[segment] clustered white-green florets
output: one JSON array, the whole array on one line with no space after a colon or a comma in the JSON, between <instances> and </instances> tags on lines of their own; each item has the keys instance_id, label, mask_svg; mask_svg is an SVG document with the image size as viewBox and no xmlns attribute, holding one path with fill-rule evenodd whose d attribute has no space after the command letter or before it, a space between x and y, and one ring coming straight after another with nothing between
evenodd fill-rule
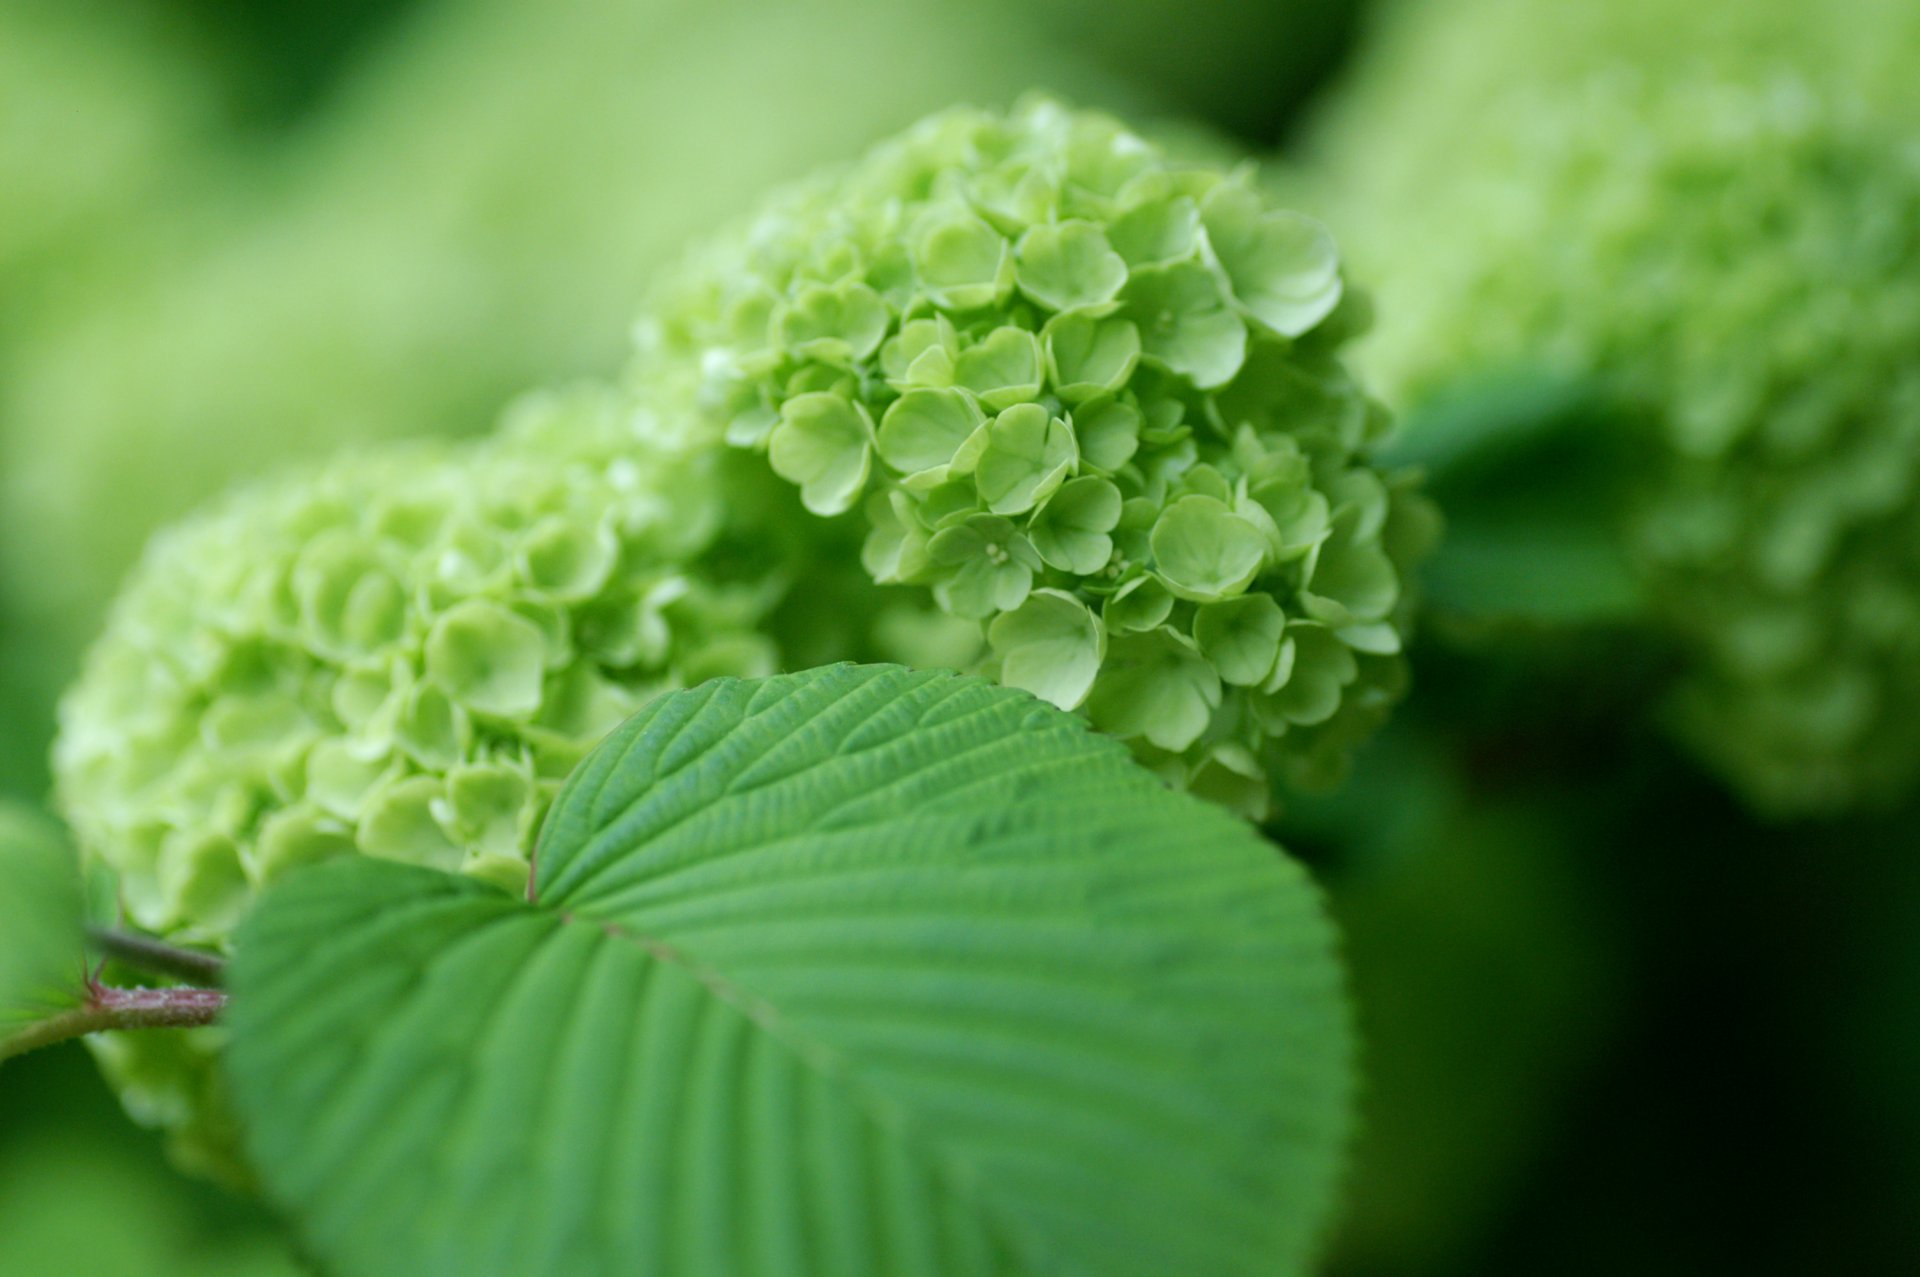
<instances>
[{"instance_id":1,"label":"clustered white-green florets","mask_svg":"<svg viewBox=\"0 0 1920 1277\"><path fill-rule=\"evenodd\" d=\"M633 382L654 428L690 446L759 449L814 517L864 525L863 565L875 584L924 587L943 614L974 626L975 664L1130 741L1165 775L1248 810L1264 809L1276 767L1294 781L1332 770L1399 692L1403 574L1426 535L1426 512L1367 458L1387 422L1342 365L1338 349L1357 324L1330 236L1314 221L1270 205L1246 174L1185 167L1112 120L1036 101L1007 116L963 109L931 118L843 172L795 190L687 263L655 296L642 325ZM768 535L814 537L803 516Z\"/></svg>"},{"instance_id":2,"label":"clustered white-green florets","mask_svg":"<svg viewBox=\"0 0 1920 1277\"><path fill-rule=\"evenodd\" d=\"M468 448L407 447L371 453L314 474L253 487L156 539L64 707L57 759L61 801L83 846L115 870L125 910L140 928L194 942L222 944L255 891L300 863L355 851L525 887L531 844L552 794L589 745L657 692L718 674L770 672L773 648L753 631L764 602L750 590L717 589L687 569L717 527L717 501L697 459L653 460L581 446L605 431L610 398L595 395L531 404L539 435ZM566 434L570 453L546 446L548 430Z\"/></svg>"},{"instance_id":3,"label":"clustered white-green florets","mask_svg":"<svg viewBox=\"0 0 1920 1277\"><path fill-rule=\"evenodd\" d=\"M538 825L560 783L591 743L659 691L723 674L882 656L933 666L972 665L1090 716L1178 782L1245 810L1264 810L1274 769L1295 781L1330 773L1400 693L1404 569L1429 530L1424 505L1365 459L1385 422L1337 357L1357 318L1324 230L1263 202L1245 175L1179 167L1113 122L1039 103L1007 118L966 111L934 118L840 177L798 191L660 292L629 384L530 400L493 442L396 448L246 490L154 540L64 705L55 761L60 801L85 852L113 868L131 922L179 941L222 947L256 892L296 865L349 853L391 858L525 888ZM231 1180L245 1177L206 1035L107 1035L95 1047L131 1111L170 1132L177 1156Z\"/></svg>"},{"instance_id":4,"label":"clustered white-green florets","mask_svg":"<svg viewBox=\"0 0 1920 1277\"><path fill-rule=\"evenodd\" d=\"M1920 780L1920 352L1920 152L1910 134L1848 91L1756 56L1725 70L1607 65L1568 80L1512 87L1445 156L1394 148L1391 119L1433 109L1401 90L1398 112L1379 100L1344 136L1370 206L1403 210L1404 220L1357 218L1370 268L1393 280L1391 325L1372 366L1411 400L1447 383L1514 366L1602 379L1660 434L1637 479L1629 536L1660 617L1697 656L1679 703L1686 736L1761 806L1782 811L1829 809L1895 796Z\"/></svg>"}]
</instances>

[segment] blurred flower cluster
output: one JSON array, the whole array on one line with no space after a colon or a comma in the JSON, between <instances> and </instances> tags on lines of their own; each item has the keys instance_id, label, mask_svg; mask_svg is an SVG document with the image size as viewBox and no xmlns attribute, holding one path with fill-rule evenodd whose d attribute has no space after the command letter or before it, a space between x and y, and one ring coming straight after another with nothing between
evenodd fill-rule
<instances>
[{"instance_id":1,"label":"blurred flower cluster","mask_svg":"<svg viewBox=\"0 0 1920 1277\"><path fill-rule=\"evenodd\" d=\"M297 865L350 851L484 877L523 892L533 840L553 794L589 746L659 691L716 676L770 673L776 654L755 631L765 592L717 588L687 569L719 523L710 470L693 457L645 457L632 447L594 454L581 442L604 429L608 400L586 393L526 401L506 439L461 447L404 445L341 461L314 474L251 486L154 540L64 708L56 761L61 800L81 845L115 869L125 910L140 927L195 943L224 944L254 893ZM566 431L566 452L536 446L550 431Z\"/></svg>"},{"instance_id":2,"label":"blurred flower cluster","mask_svg":"<svg viewBox=\"0 0 1920 1277\"><path fill-rule=\"evenodd\" d=\"M1330 182L1365 269L1380 277L1389 319L1361 360L1396 402L1415 406L1455 386L1511 373L1588 381L1615 405L1603 428L1624 439L1622 537L1647 593L1651 618L1685 647L1693 664L1674 706L1684 736L1761 807L1786 812L1833 810L1900 797L1920 774L1920 363L1920 147L1871 74L1868 48L1811 62L1786 33L1803 29L1808 43L1858 41L1869 27L1823 23L1793 6L1701 7L1675 32L1631 5L1571 5L1548 13L1480 0L1421 15L1396 50L1372 70L1325 128ZM1696 22L1702 41L1676 38Z\"/></svg>"}]
</instances>

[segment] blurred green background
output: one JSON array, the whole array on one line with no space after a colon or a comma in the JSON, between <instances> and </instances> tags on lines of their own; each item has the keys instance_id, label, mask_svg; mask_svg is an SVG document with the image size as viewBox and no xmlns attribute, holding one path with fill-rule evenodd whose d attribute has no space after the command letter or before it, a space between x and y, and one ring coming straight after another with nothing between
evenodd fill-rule
<instances>
[{"instance_id":1,"label":"blurred green background","mask_svg":"<svg viewBox=\"0 0 1920 1277\"><path fill-rule=\"evenodd\" d=\"M1286 157L1390 0L986 0L567 0L0 0L0 793L42 800L54 701L146 533L239 476L380 437L481 432L514 391L619 367L631 310L650 271L689 236L747 208L756 194L957 100L1002 103L1037 87L1215 144ZM1475 1274L1902 1274L1920 1271L1920 864L1908 812L1782 824L1757 821L1629 707L1652 699L1670 655L1608 624L1490 644L1441 618L1415 653L1417 693L1338 795L1297 805L1276 831L1322 875L1347 934L1368 1053L1366 1129L1330 1271L1351 1277ZM271 1223L252 1206L175 1174L151 1137L126 1122L78 1047L10 1063L0 1077L0 1274L272 1274L298 1271Z\"/></svg>"}]
</instances>

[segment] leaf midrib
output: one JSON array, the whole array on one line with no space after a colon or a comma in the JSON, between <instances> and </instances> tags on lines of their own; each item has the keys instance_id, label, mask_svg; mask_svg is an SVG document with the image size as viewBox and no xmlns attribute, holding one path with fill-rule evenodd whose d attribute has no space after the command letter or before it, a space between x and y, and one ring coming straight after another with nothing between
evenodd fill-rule
<instances>
[{"instance_id":1,"label":"leaf midrib","mask_svg":"<svg viewBox=\"0 0 1920 1277\"><path fill-rule=\"evenodd\" d=\"M610 940L635 946L654 961L682 969L717 1000L740 1015L815 1076L845 1093L849 1102L872 1127L921 1159L935 1180L971 1209L983 1230L1000 1251L1015 1256L1020 1272L1036 1277L1046 1269L1035 1266L1034 1257L1019 1228L974 1186L983 1178L979 1167L944 1147L939 1140L924 1132L908 1108L870 1089L858 1078L856 1068L837 1050L798 1031L774 1004L758 997L714 967L673 944L615 922L576 911L556 912L561 925L593 925Z\"/></svg>"}]
</instances>

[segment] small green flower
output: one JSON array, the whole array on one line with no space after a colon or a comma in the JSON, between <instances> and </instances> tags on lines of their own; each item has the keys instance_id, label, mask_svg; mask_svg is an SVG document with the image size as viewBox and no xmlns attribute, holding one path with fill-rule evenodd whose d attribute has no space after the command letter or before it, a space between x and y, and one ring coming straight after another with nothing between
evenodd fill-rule
<instances>
[{"instance_id":1,"label":"small green flower","mask_svg":"<svg viewBox=\"0 0 1920 1277\"><path fill-rule=\"evenodd\" d=\"M979 620L1020 606L1029 593L1035 571L1041 566L1037 553L1009 519L983 514L970 516L958 524L944 529L931 538L927 551L929 559L943 570L943 575L933 588L940 605L962 617Z\"/></svg>"},{"instance_id":2,"label":"small green flower","mask_svg":"<svg viewBox=\"0 0 1920 1277\"><path fill-rule=\"evenodd\" d=\"M1326 722L1340 708L1343 690L1357 678L1360 666L1352 650L1327 628L1307 622L1290 626L1278 661L1263 688L1268 696L1255 704L1284 724L1307 726Z\"/></svg>"},{"instance_id":3,"label":"small green flower","mask_svg":"<svg viewBox=\"0 0 1920 1277\"><path fill-rule=\"evenodd\" d=\"M1095 476L1085 476L1067 482L1049 497L1031 521L1031 538L1036 551L1046 564L1061 571L1084 577L1092 576L1105 568L1114 553L1111 534L1119 522L1123 501L1119 488L1108 480Z\"/></svg>"},{"instance_id":4,"label":"small green flower","mask_svg":"<svg viewBox=\"0 0 1920 1277\"><path fill-rule=\"evenodd\" d=\"M1200 606L1196 614L1194 636L1201 651L1212 662L1225 683L1244 686L1258 686L1275 670L1286 625L1285 613L1269 595L1250 595Z\"/></svg>"},{"instance_id":5,"label":"small green flower","mask_svg":"<svg viewBox=\"0 0 1920 1277\"><path fill-rule=\"evenodd\" d=\"M1024 233L1017 247L1017 280L1021 290L1050 310L1067 312L1111 302L1128 280L1127 263L1113 250L1099 224L1077 219L1033 226Z\"/></svg>"},{"instance_id":6,"label":"small green flower","mask_svg":"<svg viewBox=\"0 0 1920 1277\"><path fill-rule=\"evenodd\" d=\"M1311 330L1331 313L1343 292L1332 236L1318 223L1291 211L1267 209L1251 191L1224 185L1210 193L1202 210L1209 246L1227 276L1235 301L1262 324L1283 337L1293 338Z\"/></svg>"},{"instance_id":7,"label":"small green flower","mask_svg":"<svg viewBox=\"0 0 1920 1277\"><path fill-rule=\"evenodd\" d=\"M1092 721L1103 730L1122 738L1143 738L1156 747L1178 754L1202 736L1223 698L1219 673L1190 639L1163 627L1112 639L1088 706Z\"/></svg>"},{"instance_id":8,"label":"small green flower","mask_svg":"<svg viewBox=\"0 0 1920 1277\"><path fill-rule=\"evenodd\" d=\"M1162 266L1142 267L1132 273L1123 296L1127 316L1138 328L1145 358L1205 389L1224 385L1239 371L1246 356L1247 334L1244 323L1230 310L1227 289L1215 271L1201 262L1189 260Z\"/></svg>"},{"instance_id":9,"label":"small green flower","mask_svg":"<svg viewBox=\"0 0 1920 1277\"><path fill-rule=\"evenodd\" d=\"M890 405L883 416L877 438L878 453L889 466L911 480L923 475L934 476L934 481L941 482L976 432L986 424L986 418L973 396L957 390L918 388L907 391Z\"/></svg>"},{"instance_id":10,"label":"small green flower","mask_svg":"<svg viewBox=\"0 0 1920 1277\"><path fill-rule=\"evenodd\" d=\"M955 383L973 392L986 409L997 412L1017 404L1027 403L1038 396L1044 381L1040 344L1034 334L1018 327L1008 326L995 329L977 344L964 350L954 362L953 377Z\"/></svg>"},{"instance_id":11,"label":"small green flower","mask_svg":"<svg viewBox=\"0 0 1920 1277\"><path fill-rule=\"evenodd\" d=\"M769 437L769 456L775 472L801 486L803 503L816 514L833 515L845 512L857 501L870 476L874 429L864 406L831 393L816 392L799 395L783 404L780 421Z\"/></svg>"},{"instance_id":12,"label":"small green flower","mask_svg":"<svg viewBox=\"0 0 1920 1277\"><path fill-rule=\"evenodd\" d=\"M1032 593L1021 605L996 617L987 634L999 661L1001 682L1027 690L1065 710L1077 709L1085 699L1100 669L1105 647L1105 630L1086 605L1069 593L1046 588Z\"/></svg>"},{"instance_id":13,"label":"small green flower","mask_svg":"<svg viewBox=\"0 0 1920 1277\"><path fill-rule=\"evenodd\" d=\"M1154 526L1150 540L1157 573L1177 596L1199 602L1215 601L1242 593L1265 564L1269 546L1259 527L1213 495L1186 495L1167 507Z\"/></svg>"},{"instance_id":14,"label":"small green flower","mask_svg":"<svg viewBox=\"0 0 1920 1277\"><path fill-rule=\"evenodd\" d=\"M1074 435L1067 423L1037 404L1020 404L1003 411L991 424L976 468L979 494L993 514L1014 515L1025 513L1047 499L1066 479L1077 461Z\"/></svg>"},{"instance_id":15,"label":"small green flower","mask_svg":"<svg viewBox=\"0 0 1920 1277\"><path fill-rule=\"evenodd\" d=\"M864 359L873 353L887 333L891 317L884 300L872 289L859 283L846 283L833 287L817 286L806 289L780 315L778 323L781 341L799 357L833 363L847 363Z\"/></svg>"}]
</instances>

